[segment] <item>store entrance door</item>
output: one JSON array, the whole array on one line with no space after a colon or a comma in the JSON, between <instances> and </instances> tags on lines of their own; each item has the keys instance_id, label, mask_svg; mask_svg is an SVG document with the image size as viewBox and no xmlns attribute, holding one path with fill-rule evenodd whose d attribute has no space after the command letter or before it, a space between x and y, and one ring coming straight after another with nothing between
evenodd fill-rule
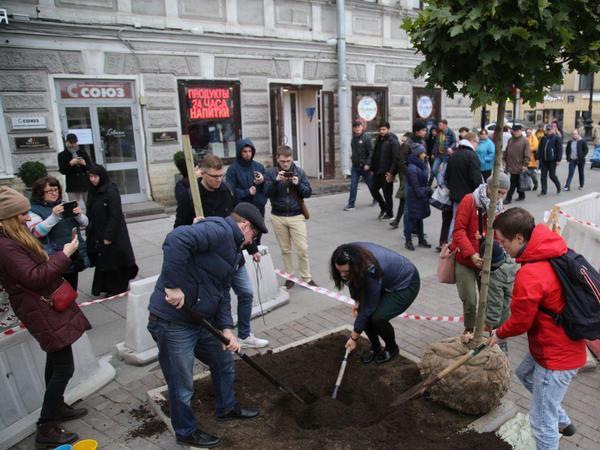
<instances>
[{"instance_id":1,"label":"store entrance door","mask_svg":"<svg viewBox=\"0 0 600 450\"><path fill-rule=\"evenodd\" d=\"M61 92L60 115L63 134L74 133L78 136L78 142L81 148L85 149L94 163L102 165L106 168L110 178L118 187L123 204L148 201L141 148L141 142L138 111L133 101L131 82L78 81L59 81L59 91Z\"/></svg>"}]
</instances>

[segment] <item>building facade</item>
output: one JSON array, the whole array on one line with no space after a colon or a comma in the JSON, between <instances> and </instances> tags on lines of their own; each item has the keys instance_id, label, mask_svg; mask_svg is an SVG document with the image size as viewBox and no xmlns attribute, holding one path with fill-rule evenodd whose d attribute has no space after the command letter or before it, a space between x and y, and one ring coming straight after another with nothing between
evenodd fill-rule
<instances>
[{"instance_id":1,"label":"building facade","mask_svg":"<svg viewBox=\"0 0 600 450\"><path fill-rule=\"evenodd\" d=\"M235 159L235 141L242 137L252 138L257 148L257 159L272 167L276 146L287 143L294 151L294 157L312 178L341 178L337 103L336 2L323 0L5 0L9 23L0 23L0 101L3 119L0 124L0 176L10 181L23 161L40 160L53 172L57 167L56 157L68 132L77 133L80 143L95 161L106 166L126 202L156 201L166 203L173 202L174 173L173 153L181 149L182 135L186 133L198 154L214 153L229 163ZM362 117L369 121L368 132L376 134L378 122L387 120L397 135L410 130L415 117L424 117L431 125L445 116L452 127L473 125L469 99L459 96L449 100L440 90L425 90L423 80L414 79L413 70L419 60L400 25L404 16L418 14L421 2L410 0L367 1L347 0L345 10L347 53L347 74L350 85L351 117Z\"/></svg>"}]
</instances>

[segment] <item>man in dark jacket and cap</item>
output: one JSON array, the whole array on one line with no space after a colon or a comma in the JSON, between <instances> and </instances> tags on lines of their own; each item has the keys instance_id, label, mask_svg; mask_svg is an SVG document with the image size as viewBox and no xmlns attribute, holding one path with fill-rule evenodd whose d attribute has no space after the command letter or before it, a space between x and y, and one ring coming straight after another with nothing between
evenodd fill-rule
<instances>
[{"instance_id":1,"label":"man in dark jacket and cap","mask_svg":"<svg viewBox=\"0 0 600 450\"><path fill-rule=\"evenodd\" d=\"M226 182L235 192L239 201L251 203L255 205L264 217L265 206L267 199L264 193L264 181L265 167L260 163L254 160L256 149L253 143L250 139L247 138L237 141L236 146L237 153L236 160L227 170L226 175Z\"/></svg>"},{"instance_id":2,"label":"man in dark jacket and cap","mask_svg":"<svg viewBox=\"0 0 600 450\"><path fill-rule=\"evenodd\" d=\"M77 135L73 133L68 133L65 139L65 149L58 154L58 164L60 173L65 175L66 183L66 190L69 201L77 201L80 207L85 211L85 204L87 200L87 194L89 187L88 177L87 173L92 164L91 160L85 150L79 148Z\"/></svg>"},{"instance_id":3,"label":"man in dark jacket and cap","mask_svg":"<svg viewBox=\"0 0 600 450\"><path fill-rule=\"evenodd\" d=\"M344 211L350 211L354 210L358 187L361 176L370 190L371 182L371 176L369 172L373 148L370 137L365 132L365 127L362 121L357 119L353 123L353 136L351 142L351 160L352 164L351 171L351 180L350 193L347 205L344 207Z\"/></svg>"},{"instance_id":4,"label":"man in dark jacket and cap","mask_svg":"<svg viewBox=\"0 0 600 450\"><path fill-rule=\"evenodd\" d=\"M399 152L400 143L396 135L390 132L390 125L388 122L380 123L379 131L379 135L376 140L371 161L371 171L373 175L371 191L373 198L378 202L380 209L379 220L391 219L394 217L393 208L393 177L391 182L387 181L394 167L394 155ZM383 198L380 193L381 189L383 192Z\"/></svg>"},{"instance_id":5,"label":"man in dark jacket and cap","mask_svg":"<svg viewBox=\"0 0 600 450\"><path fill-rule=\"evenodd\" d=\"M221 442L221 438L202 431L198 426L191 404L193 393L193 368L195 357L209 366L215 392L216 414L219 419L250 419L259 415L258 410L239 407L235 399L233 388L235 374L232 352L239 351L240 345L232 331L233 325L229 293L231 279L242 259L240 249L250 245L258 233L266 233L267 229L261 214L255 206L247 203L240 203L228 217L208 217L192 225L180 226L168 234L163 245L163 265L149 304L150 311L148 329L158 346L160 366L167 380L171 421L178 444L208 448L217 447ZM229 339L229 344L225 349L219 340L199 324L181 307L185 305L213 324Z\"/></svg>"},{"instance_id":6,"label":"man in dark jacket and cap","mask_svg":"<svg viewBox=\"0 0 600 450\"><path fill-rule=\"evenodd\" d=\"M562 139L559 135L557 130L551 125L546 125L546 135L540 141L536 155L541 173L540 177L541 187L541 191L537 196L542 196L547 194L547 179L549 175L556 188L558 195L561 191L561 185L556 173L557 164L562 160Z\"/></svg>"}]
</instances>

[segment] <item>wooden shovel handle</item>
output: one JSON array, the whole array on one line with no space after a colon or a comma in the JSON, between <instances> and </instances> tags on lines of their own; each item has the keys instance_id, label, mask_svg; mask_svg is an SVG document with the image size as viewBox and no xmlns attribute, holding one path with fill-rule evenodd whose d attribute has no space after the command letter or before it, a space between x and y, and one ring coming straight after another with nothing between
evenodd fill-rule
<instances>
[{"instance_id":1,"label":"wooden shovel handle","mask_svg":"<svg viewBox=\"0 0 600 450\"><path fill-rule=\"evenodd\" d=\"M462 356L454 362L437 374L436 378L436 382L440 380L464 364L469 360L480 352L487 344L485 342L471 350L466 354Z\"/></svg>"}]
</instances>

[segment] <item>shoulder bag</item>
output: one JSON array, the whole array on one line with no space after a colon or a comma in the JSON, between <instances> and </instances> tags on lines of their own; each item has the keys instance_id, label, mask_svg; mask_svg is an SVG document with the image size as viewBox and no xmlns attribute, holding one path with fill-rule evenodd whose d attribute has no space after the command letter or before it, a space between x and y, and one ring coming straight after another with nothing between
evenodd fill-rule
<instances>
[{"instance_id":1,"label":"shoulder bag","mask_svg":"<svg viewBox=\"0 0 600 450\"><path fill-rule=\"evenodd\" d=\"M21 285L19 285L23 290L30 294L38 297L43 301L49 304L55 311L60 312L65 311L78 296L77 291L74 290L70 283L63 279L62 278L62 283L47 297L28 289Z\"/></svg>"}]
</instances>

